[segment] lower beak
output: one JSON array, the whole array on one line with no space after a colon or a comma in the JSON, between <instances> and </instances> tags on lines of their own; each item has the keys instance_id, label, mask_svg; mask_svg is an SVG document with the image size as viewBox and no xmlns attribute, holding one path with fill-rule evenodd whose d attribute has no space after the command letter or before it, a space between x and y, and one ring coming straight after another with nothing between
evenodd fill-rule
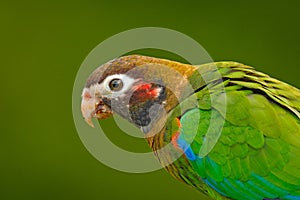
<instances>
[{"instance_id":1,"label":"lower beak","mask_svg":"<svg viewBox=\"0 0 300 200\"><path fill-rule=\"evenodd\" d=\"M105 105L101 99L96 100L93 98L85 99L84 97L81 104L81 111L84 118L87 123L92 127L94 127L94 125L92 121L92 118L104 119L110 117L112 114L112 112L110 108L106 105Z\"/></svg>"}]
</instances>

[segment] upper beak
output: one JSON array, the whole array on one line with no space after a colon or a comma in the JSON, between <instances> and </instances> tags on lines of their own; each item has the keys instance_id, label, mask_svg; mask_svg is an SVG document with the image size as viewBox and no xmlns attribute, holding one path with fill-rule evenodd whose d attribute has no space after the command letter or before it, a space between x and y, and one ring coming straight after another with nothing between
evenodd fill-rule
<instances>
[{"instance_id":1,"label":"upper beak","mask_svg":"<svg viewBox=\"0 0 300 200\"><path fill-rule=\"evenodd\" d=\"M92 121L92 118L104 119L110 117L112 114L112 112L110 108L106 105L103 102L100 98L91 97L89 94L84 94L82 98L83 98L81 104L81 111L83 116L85 120L90 126L94 128L94 125Z\"/></svg>"}]
</instances>

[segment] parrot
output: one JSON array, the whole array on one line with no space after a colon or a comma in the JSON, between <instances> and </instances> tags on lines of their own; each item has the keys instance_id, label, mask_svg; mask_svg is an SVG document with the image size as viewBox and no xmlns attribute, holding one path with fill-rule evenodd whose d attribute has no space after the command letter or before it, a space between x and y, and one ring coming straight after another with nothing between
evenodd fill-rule
<instances>
[{"instance_id":1,"label":"parrot","mask_svg":"<svg viewBox=\"0 0 300 200\"><path fill-rule=\"evenodd\" d=\"M83 118L89 125L93 127L92 117L100 120L108 118L115 114L122 117L140 129L155 156L163 166L175 179L192 187L214 200L300 200L300 90L288 84L256 70L252 67L238 62L230 61L213 62L196 65L186 64L175 61L142 55L127 55L113 59L95 69L88 77L82 91L81 110ZM209 129L216 134L208 136ZM211 141L215 141L213 145L209 145ZM166 147L163 151L158 151Z\"/></svg>"}]
</instances>

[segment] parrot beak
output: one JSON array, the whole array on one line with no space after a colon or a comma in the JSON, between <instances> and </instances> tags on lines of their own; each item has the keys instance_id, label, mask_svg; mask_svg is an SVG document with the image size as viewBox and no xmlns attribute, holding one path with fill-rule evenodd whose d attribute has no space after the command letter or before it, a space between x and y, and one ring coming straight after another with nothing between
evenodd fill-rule
<instances>
[{"instance_id":1,"label":"parrot beak","mask_svg":"<svg viewBox=\"0 0 300 200\"><path fill-rule=\"evenodd\" d=\"M84 91L83 96L82 94L81 111L85 121L92 127L94 128L94 125L92 121L92 118L104 119L110 117L112 114L112 112L110 108L106 105L103 102L100 98L96 98L91 96L88 91Z\"/></svg>"}]
</instances>

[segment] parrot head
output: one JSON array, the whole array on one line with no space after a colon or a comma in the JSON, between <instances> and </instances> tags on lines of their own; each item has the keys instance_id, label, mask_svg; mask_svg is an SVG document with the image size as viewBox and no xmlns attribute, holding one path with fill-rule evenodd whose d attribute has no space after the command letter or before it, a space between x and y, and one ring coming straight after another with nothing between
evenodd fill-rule
<instances>
[{"instance_id":1,"label":"parrot head","mask_svg":"<svg viewBox=\"0 0 300 200\"><path fill-rule=\"evenodd\" d=\"M183 65L183 69L179 70L179 64L180 64L182 69L182 64L171 61L144 56L135 55L131 55L118 58L108 62L96 69L88 78L82 93L82 98L81 109L83 117L88 124L93 127L92 118L104 119L109 117L116 113L142 129L143 132L148 132L157 122L161 120L168 110L178 103L174 90L179 90L179 86L184 84L185 80L186 74L181 74L180 71L186 72L190 71L186 69L187 66ZM176 71L181 76L172 75L169 71ZM171 91L169 87L176 87Z\"/></svg>"}]
</instances>

